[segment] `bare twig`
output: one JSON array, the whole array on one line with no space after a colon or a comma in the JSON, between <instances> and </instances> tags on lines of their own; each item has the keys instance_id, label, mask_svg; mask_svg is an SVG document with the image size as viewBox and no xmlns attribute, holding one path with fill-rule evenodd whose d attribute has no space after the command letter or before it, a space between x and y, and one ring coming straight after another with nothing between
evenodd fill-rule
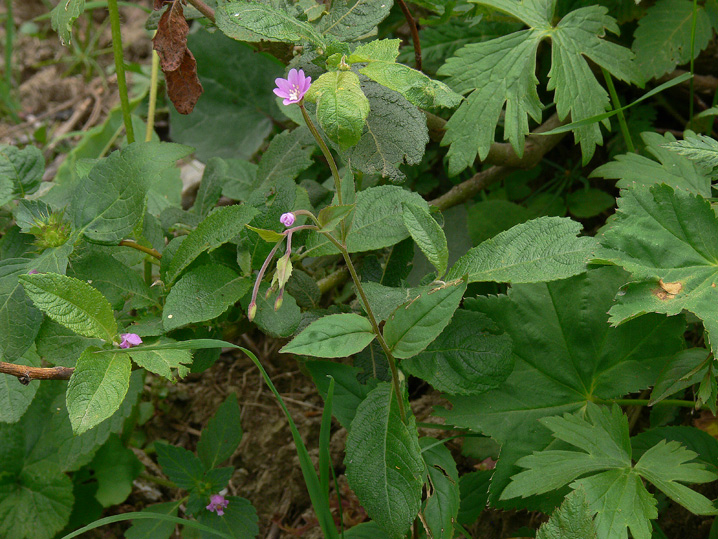
<instances>
[{"instance_id":1,"label":"bare twig","mask_svg":"<svg viewBox=\"0 0 718 539\"><path fill-rule=\"evenodd\" d=\"M411 33L415 57L415 66L418 71L422 71L422 54L420 40L416 22L407 5L404 0L397 0L401 10L405 17Z\"/></svg>"},{"instance_id":2,"label":"bare twig","mask_svg":"<svg viewBox=\"0 0 718 539\"><path fill-rule=\"evenodd\" d=\"M64 367L40 368L14 364L12 363L0 362L0 373L8 374L17 377L20 382L24 385L28 385L31 380L69 380L75 368Z\"/></svg>"},{"instance_id":3,"label":"bare twig","mask_svg":"<svg viewBox=\"0 0 718 539\"><path fill-rule=\"evenodd\" d=\"M188 0L188 2L213 23L215 22L215 13L213 9L201 0Z\"/></svg>"},{"instance_id":4,"label":"bare twig","mask_svg":"<svg viewBox=\"0 0 718 539\"><path fill-rule=\"evenodd\" d=\"M516 168L530 168L536 165L550 149L556 146L567 133L543 136L528 135L523 155L519 157L509 143L494 143L484 163L494 163L494 166L478 173L471 178L454 187L450 191L431 201L430 204L444 210L459 204L468 200L487 187L505 177ZM538 127L534 133L549 131L563 124L554 113L545 123Z\"/></svg>"}]
</instances>

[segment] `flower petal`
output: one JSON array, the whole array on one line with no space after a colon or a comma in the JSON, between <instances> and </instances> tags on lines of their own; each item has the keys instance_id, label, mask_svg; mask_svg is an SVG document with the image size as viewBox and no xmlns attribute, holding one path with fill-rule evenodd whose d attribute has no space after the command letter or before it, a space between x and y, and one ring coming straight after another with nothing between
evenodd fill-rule
<instances>
[{"instance_id":1,"label":"flower petal","mask_svg":"<svg viewBox=\"0 0 718 539\"><path fill-rule=\"evenodd\" d=\"M287 80L291 86L292 86L296 85L298 77L298 73L296 69L292 68L289 72L287 78Z\"/></svg>"},{"instance_id":2,"label":"flower petal","mask_svg":"<svg viewBox=\"0 0 718 539\"><path fill-rule=\"evenodd\" d=\"M289 97L289 92L281 89L280 88L276 88L272 90L277 96L283 98L288 99Z\"/></svg>"},{"instance_id":3,"label":"flower petal","mask_svg":"<svg viewBox=\"0 0 718 539\"><path fill-rule=\"evenodd\" d=\"M278 88L288 92L291 87L291 85L287 79L279 78L275 78L275 83Z\"/></svg>"}]
</instances>

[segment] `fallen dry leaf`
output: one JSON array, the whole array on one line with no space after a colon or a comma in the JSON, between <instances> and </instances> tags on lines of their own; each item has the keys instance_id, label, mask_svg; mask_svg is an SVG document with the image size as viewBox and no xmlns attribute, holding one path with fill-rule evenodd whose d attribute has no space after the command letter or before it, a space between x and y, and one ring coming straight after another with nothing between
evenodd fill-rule
<instances>
[{"instance_id":1,"label":"fallen dry leaf","mask_svg":"<svg viewBox=\"0 0 718 539\"><path fill-rule=\"evenodd\" d=\"M162 15L159 21L157 31L153 39L153 48L158 53L160 60L160 64L163 72L174 71L178 69L182 63L187 49L187 36L189 32L189 26L185 19L182 6L179 0L175 0Z\"/></svg>"},{"instance_id":2,"label":"fallen dry leaf","mask_svg":"<svg viewBox=\"0 0 718 539\"><path fill-rule=\"evenodd\" d=\"M177 70L165 72L165 76L168 94L177 111L181 114L190 114L203 91L203 88L197 75L197 65L194 57L189 49L185 49L185 54L179 67Z\"/></svg>"}]
</instances>

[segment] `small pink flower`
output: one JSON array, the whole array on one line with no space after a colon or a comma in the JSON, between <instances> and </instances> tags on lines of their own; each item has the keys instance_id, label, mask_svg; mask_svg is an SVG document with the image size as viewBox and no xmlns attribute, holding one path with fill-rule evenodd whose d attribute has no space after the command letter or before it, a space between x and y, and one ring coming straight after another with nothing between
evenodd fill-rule
<instances>
[{"instance_id":1,"label":"small pink flower","mask_svg":"<svg viewBox=\"0 0 718 539\"><path fill-rule=\"evenodd\" d=\"M142 344L142 340L139 335L132 333L124 333L120 335L121 339L120 348L125 349Z\"/></svg>"},{"instance_id":2,"label":"small pink flower","mask_svg":"<svg viewBox=\"0 0 718 539\"><path fill-rule=\"evenodd\" d=\"M290 213L285 213L281 215L280 220L281 223L286 227L290 227L294 224L295 220L295 216L293 213L289 212Z\"/></svg>"},{"instance_id":3,"label":"small pink flower","mask_svg":"<svg viewBox=\"0 0 718 539\"><path fill-rule=\"evenodd\" d=\"M301 102L304 96L311 86L311 77L307 77L302 70L290 69L287 79L280 78L274 79L277 86L273 91L276 95L284 99L282 104L287 105Z\"/></svg>"},{"instance_id":4,"label":"small pink flower","mask_svg":"<svg viewBox=\"0 0 718 539\"><path fill-rule=\"evenodd\" d=\"M31 275L39 274L39 271L35 269L33 269L29 271L28 274Z\"/></svg>"},{"instance_id":5,"label":"small pink flower","mask_svg":"<svg viewBox=\"0 0 718 539\"><path fill-rule=\"evenodd\" d=\"M218 494L214 494L210 496L210 504L205 508L211 512L215 511L218 516L223 516L224 510L228 505L229 501L225 499L222 495Z\"/></svg>"}]
</instances>

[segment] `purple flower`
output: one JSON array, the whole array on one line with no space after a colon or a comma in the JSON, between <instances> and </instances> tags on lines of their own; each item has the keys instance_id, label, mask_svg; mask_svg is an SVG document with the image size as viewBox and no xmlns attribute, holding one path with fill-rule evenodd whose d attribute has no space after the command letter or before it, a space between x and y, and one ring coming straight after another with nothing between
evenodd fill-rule
<instances>
[{"instance_id":1,"label":"purple flower","mask_svg":"<svg viewBox=\"0 0 718 539\"><path fill-rule=\"evenodd\" d=\"M223 516L224 510L228 505L229 501L224 498L221 494L214 494L210 496L210 504L205 508L211 512L216 511L218 516Z\"/></svg>"},{"instance_id":2,"label":"purple flower","mask_svg":"<svg viewBox=\"0 0 718 539\"><path fill-rule=\"evenodd\" d=\"M142 344L142 340L139 335L132 333L124 333L120 335L121 339L120 348L125 349Z\"/></svg>"},{"instance_id":3,"label":"purple flower","mask_svg":"<svg viewBox=\"0 0 718 539\"><path fill-rule=\"evenodd\" d=\"M287 213L281 214L280 221L285 227L290 227L294 224L295 220L295 215L291 212Z\"/></svg>"},{"instance_id":4,"label":"purple flower","mask_svg":"<svg viewBox=\"0 0 718 539\"><path fill-rule=\"evenodd\" d=\"M287 79L280 78L274 79L277 86L273 91L276 95L284 99L282 104L287 105L301 102L304 96L311 86L311 77L307 77L302 70L290 69Z\"/></svg>"},{"instance_id":5,"label":"purple flower","mask_svg":"<svg viewBox=\"0 0 718 539\"><path fill-rule=\"evenodd\" d=\"M28 272L29 275L34 275L39 273L39 271L35 269L33 269Z\"/></svg>"}]
</instances>

